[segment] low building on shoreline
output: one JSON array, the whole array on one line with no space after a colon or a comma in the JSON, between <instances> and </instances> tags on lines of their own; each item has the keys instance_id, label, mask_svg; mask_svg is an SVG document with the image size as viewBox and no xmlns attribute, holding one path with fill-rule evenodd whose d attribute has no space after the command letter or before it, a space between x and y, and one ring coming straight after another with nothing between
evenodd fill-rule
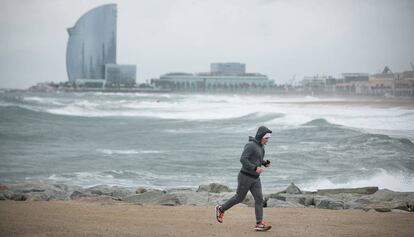
<instances>
[{"instance_id":1,"label":"low building on shoreline","mask_svg":"<svg viewBox=\"0 0 414 237\"><path fill-rule=\"evenodd\" d=\"M166 89L170 89L174 91L199 92L256 92L269 90L274 84L273 80L269 80L267 76L259 73L245 73L245 64L237 63L211 63L211 72L199 73L188 73L178 72L161 75L159 79L152 79L150 83L157 88Z\"/></svg>"},{"instance_id":2,"label":"low building on shoreline","mask_svg":"<svg viewBox=\"0 0 414 237\"><path fill-rule=\"evenodd\" d=\"M406 71L397 73L393 73L387 66L381 73L369 75L368 73L342 73L341 78L337 78L322 76L304 77L302 81L300 91L307 93L316 94L354 95L369 96L389 96L410 97L414 97L414 71Z\"/></svg>"}]
</instances>

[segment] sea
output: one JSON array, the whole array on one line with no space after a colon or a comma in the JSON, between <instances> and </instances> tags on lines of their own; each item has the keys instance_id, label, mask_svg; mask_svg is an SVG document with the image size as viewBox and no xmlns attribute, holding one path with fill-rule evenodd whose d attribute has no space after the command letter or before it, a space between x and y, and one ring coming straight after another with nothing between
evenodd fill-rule
<instances>
[{"instance_id":1,"label":"sea","mask_svg":"<svg viewBox=\"0 0 414 237\"><path fill-rule=\"evenodd\" d=\"M249 136L254 136L259 126L264 125L273 130L273 136L265 147L265 159L271 160L271 166L261 174L262 187L266 192L282 190L293 182L301 189L311 191L327 188L346 188L372 186L399 191L414 191L414 108L379 106L368 103L349 103L343 98L321 98L313 96L286 97L271 95L192 94L166 93L119 93L87 92L80 93L54 92L0 91L0 183L16 183L37 181L81 186L110 185L164 189L186 188L197 189L199 185L217 182L236 189L237 175L241 167L240 156Z\"/></svg>"}]
</instances>

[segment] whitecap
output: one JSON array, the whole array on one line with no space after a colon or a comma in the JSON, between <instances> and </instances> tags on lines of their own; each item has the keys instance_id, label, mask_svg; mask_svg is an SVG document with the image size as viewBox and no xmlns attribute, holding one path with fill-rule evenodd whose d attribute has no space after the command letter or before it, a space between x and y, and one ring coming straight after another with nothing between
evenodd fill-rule
<instances>
[{"instance_id":1,"label":"whitecap","mask_svg":"<svg viewBox=\"0 0 414 237\"><path fill-rule=\"evenodd\" d=\"M115 154L120 155L140 154L155 154L164 153L163 151L151 150L134 150L132 149L128 150L124 150L106 149L97 149L96 151L100 153L106 154L107 155L111 155Z\"/></svg>"},{"instance_id":2,"label":"whitecap","mask_svg":"<svg viewBox=\"0 0 414 237\"><path fill-rule=\"evenodd\" d=\"M400 173L392 173L388 172L380 168L378 172L366 178L362 179L352 179L346 182L334 182L329 179L319 179L312 181L308 183L300 184L301 189L305 190L312 191L319 189L347 188L354 188L372 186L376 186L382 189L386 188L394 191L409 192L414 192L414 176L412 175Z\"/></svg>"}]
</instances>

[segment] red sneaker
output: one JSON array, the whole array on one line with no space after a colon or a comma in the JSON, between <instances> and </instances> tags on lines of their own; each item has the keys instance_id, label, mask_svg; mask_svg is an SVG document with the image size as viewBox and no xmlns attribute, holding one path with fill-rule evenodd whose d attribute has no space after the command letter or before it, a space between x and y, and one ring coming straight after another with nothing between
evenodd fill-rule
<instances>
[{"instance_id":1,"label":"red sneaker","mask_svg":"<svg viewBox=\"0 0 414 237\"><path fill-rule=\"evenodd\" d=\"M258 225L257 223L254 229L254 230L259 231L267 231L271 229L271 227L267 222L263 221L261 221Z\"/></svg>"},{"instance_id":2,"label":"red sneaker","mask_svg":"<svg viewBox=\"0 0 414 237\"><path fill-rule=\"evenodd\" d=\"M216 218L219 223L222 223L224 218L224 212L223 212L220 210L221 206L216 206L215 209L216 214Z\"/></svg>"}]
</instances>

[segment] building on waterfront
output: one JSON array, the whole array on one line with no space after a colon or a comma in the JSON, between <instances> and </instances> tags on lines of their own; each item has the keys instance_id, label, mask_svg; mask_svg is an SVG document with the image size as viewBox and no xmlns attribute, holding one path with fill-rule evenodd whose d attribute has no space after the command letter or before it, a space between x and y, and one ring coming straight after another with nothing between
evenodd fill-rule
<instances>
[{"instance_id":1,"label":"building on waterfront","mask_svg":"<svg viewBox=\"0 0 414 237\"><path fill-rule=\"evenodd\" d=\"M414 67L412 71L406 71L397 74L397 79L395 80L394 91L394 95L399 96L414 96Z\"/></svg>"},{"instance_id":2,"label":"building on waterfront","mask_svg":"<svg viewBox=\"0 0 414 237\"><path fill-rule=\"evenodd\" d=\"M368 81L369 79L369 74L367 73L344 73L340 74L342 75L341 81L345 83L351 82L364 81Z\"/></svg>"},{"instance_id":3,"label":"building on waterfront","mask_svg":"<svg viewBox=\"0 0 414 237\"><path fill-rule=\"evenodd\" d=\"M340 78L325 77L323 76L304 77L301 83L303 92L312 93L338 94L349 95L367 95L382 96L386 95L393 96L399 96L414 97L414 71L406 71L399 73L394 73L386 66L382 72L371 75L367 73L342 73Z\"/></svg>"},{"instance_id":4,"label":"building on waterfront","mask_svg":"<svg viewBox=\"0 0 414 237\"><path fill-rule=\"evenodd\" d=\"M135 84L136 72L136 66L134 65L130 65L110 64L106 64L105 67L105 81L106 85L105 86L117 87L121 86L126 87L131 87Z\"/></svg>"},{"instance_id":5,"label":"building on waterfront","mask_svg":"<svg viewBox=\"0 0 414 237\"><path fill-rule=\"evenodd\" d=\"M122 75L120 74L112 74L109 78L106 74L107 70L115 70L117 49L117 4L107 4L95 8L87 12L82 16L78 20L73 27L67 29L69 36L66 53L66 64L69 81L79 86L90 87L99 87L113 84L105 82L107 78L114 80L121 80L121 78L115 79L113 75ZM135 72L129 74L134 76L134 85L135 83ZM125 70L122 65L120 71ZM129 82L133 79L129 78ZM132 69L130 67L128 71Z\"/></svg>"},{"instance_id":6,"label":"building on waterfront","mask_svg":"<svg viewBox=\"0 0 414 237\"><path fill-rule=\"evenodd\" d=\"M201 73L186 73L178 72L161 75L159 79L152 79L150 83L154 85L158 88L165 89L170 89L176 91L207 92L233 91L244 92L262 91L268 89L274 85L273 81L269 80L267 76L259 73L245 73L245 64L237 63L222 63L224 64L214 63L211 66L211 72ZM229 67L224 65L233 65Z\"/></svg>"},{"instance_id":7,"label":"building on waterfront","mask_svg":"<svg viewBox=\"0 0 414 237\"><path fill-rule=\"evenodd\" d=\"M335 90L334 88L335 93L344 94L348 94L353 93L360 94L365 93L368 89L369 74L367 73L342 73L340 79L337 79L335 86Z\"/></svg>"},{"instance_id":8,"label":"building on waterfront","mask_svg":"<svg viewBox=\"0 0 414 237\"><path fill-rule=\"evenodd\" d=\"M234 63L211 63L210 66L210 70L212 74L218 74L239 75L245 74L246 72L245 64L241 63L236 63L232 62Z\"/></svg>"},{"instance_id":9,"label":"building on waterfront","mask_svg":"<svg viewBox=\"0 0 414 237\"><path fill-rule=\"evenodd\" d=\"M332 91L336 81L332 76L323 76L318 75L314 76L305 76L301 82L302 91L305 92L309 92L313 94L316 93L325 93L330 92Z\"/></svg>"}]
</instances>

